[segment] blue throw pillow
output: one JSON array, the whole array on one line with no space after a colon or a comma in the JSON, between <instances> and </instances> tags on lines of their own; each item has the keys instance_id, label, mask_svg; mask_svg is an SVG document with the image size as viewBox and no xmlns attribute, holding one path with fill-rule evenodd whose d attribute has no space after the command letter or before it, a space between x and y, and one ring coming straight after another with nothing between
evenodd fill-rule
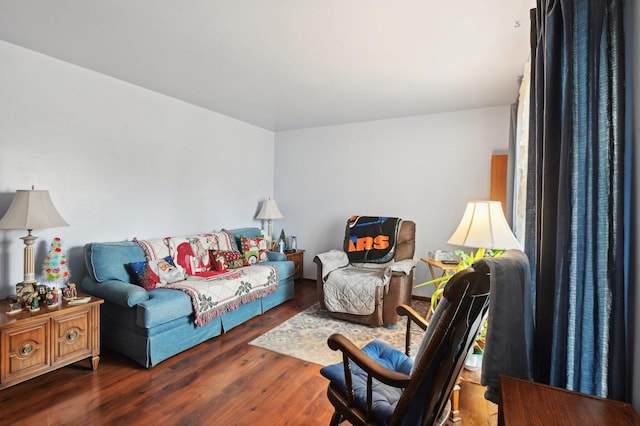
<instances>
[{"instance_id":1,"label":"blue throw pillow","mask_svg":"<svg viewBox=\"0 0 640 426\"><path fill-rule=\"evenodd\" d=\"M122 241L120 242L98 243L89 243L85 249L85 256L88 256L87 260L90 265L96 281L101 282L112 280L117 280L125 282L129 282L129 275L125 265L128 263L146 260L144 253L137 243L130 241Z\"/></svg>"}]
</instances>

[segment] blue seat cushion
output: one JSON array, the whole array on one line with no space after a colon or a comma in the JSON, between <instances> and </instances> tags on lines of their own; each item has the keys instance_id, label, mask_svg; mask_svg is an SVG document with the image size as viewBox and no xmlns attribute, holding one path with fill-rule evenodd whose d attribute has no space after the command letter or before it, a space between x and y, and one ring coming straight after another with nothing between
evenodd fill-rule
<instances>
[{"instance_id":1,"label":"blue seat cushion","mask_svg":"<svg viewBox=\"0 0 640 426\"><path fill-rule=\"evenodd\" d=\"M414 362L401 351L383 341L375 340L365 346L362 351L369 356L379 364L391 370L409 375ZM389 420L402 393L402 389L395 388L384 384L374 379L373 386L372 409L374 418ZM366 412L367 390L367 373L350 360L352 373L352 381L355 395L356 405L361 411ZM324 367L320 371L322 375L328 379L346 395L346 384L343 363L339 363Z\"/></svg>"}]
</instances>

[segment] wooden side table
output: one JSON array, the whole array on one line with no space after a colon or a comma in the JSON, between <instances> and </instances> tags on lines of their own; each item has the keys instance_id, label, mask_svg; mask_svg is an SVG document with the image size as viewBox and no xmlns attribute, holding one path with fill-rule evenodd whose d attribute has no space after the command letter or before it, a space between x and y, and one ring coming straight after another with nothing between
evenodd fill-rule
<instances>
[{"instance_id":1,"label":"wooden side table","mask_svg":"<svg viewBox=\"0 0 640 426\"><path fill-rule=\"evenodd\" d=\"M285 252L286 257L288 261L293 261L295 266L293 278L294 280L298 280L303 278L303 270L304 254L304 250L296 250L289 252Z\"/></svg>"},{"instance_id":2,"label":"wooden side table","mask_svg":"<svg viewBox=\"0 0 640 426\"><path fill-rule=\"evenodd\" d=\"M72 305L65 301L51 307L41 306L38 311L32 312L27 309L8 315L9 300L0 300L0 389L8 387L84 359L90 359L92 370L96 370L99 362L100 344L100 306L102 299L91 297L88 303Z\"/></svg>"},{"instance_id":3,"label":"wooden side table","mask_svg":"<svg viewBox=\"0 0 640 426\"><path fill-rule=\"evenodd\" d=\"M441 276L455 272L458 264L445 263L426 257L422 257L420 260L428 264L428 266L433 280L434 279L438 278L433 268L439 268L442 272Z\"/></svg>"}]
</instances>

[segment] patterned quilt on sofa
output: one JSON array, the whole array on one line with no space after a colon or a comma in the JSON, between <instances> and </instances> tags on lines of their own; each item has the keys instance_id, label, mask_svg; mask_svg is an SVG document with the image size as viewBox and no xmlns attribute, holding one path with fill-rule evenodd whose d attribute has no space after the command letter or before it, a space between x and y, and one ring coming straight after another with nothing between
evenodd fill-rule
<instances>
[{"instance_id":1,"label":"patterned quilt on sofa","mask_svg":"<svg viewBox=\"0 0 640 426\"><path fill-rule=\"evenodd\" d=\"M231 270L211 277L188 276L187 280L166 285L165 288L171 288L181 290L188 294L191 298L195 314L195 326L201 326L229 311L235 310L242 304L251 302L264 297L276 291L279 279L277 269L272 266L255 264L251 266Z\"/></svg>"}]
</instances>

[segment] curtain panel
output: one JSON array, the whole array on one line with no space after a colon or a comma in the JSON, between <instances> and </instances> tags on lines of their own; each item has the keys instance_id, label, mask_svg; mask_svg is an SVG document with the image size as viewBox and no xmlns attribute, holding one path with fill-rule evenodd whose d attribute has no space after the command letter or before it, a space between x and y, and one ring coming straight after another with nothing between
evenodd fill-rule
<instances>
[{"instance_id":1,"label":"curtain panel","mask_svg":"<svg viewBox=\"0 0 640 426\"><path fill-rule=\"evenodd\" d=\"M625 279L625 227L624 212L628 202L625 198L625 114L623 0L538 0L537 7L532 13L531 48L531 99L526 234L525 250L531 261L532 277L535 281L536 324L534 348L534 371L536 380L576 391L622 400L629 400Z\"/></svg>"}]
</instances>

